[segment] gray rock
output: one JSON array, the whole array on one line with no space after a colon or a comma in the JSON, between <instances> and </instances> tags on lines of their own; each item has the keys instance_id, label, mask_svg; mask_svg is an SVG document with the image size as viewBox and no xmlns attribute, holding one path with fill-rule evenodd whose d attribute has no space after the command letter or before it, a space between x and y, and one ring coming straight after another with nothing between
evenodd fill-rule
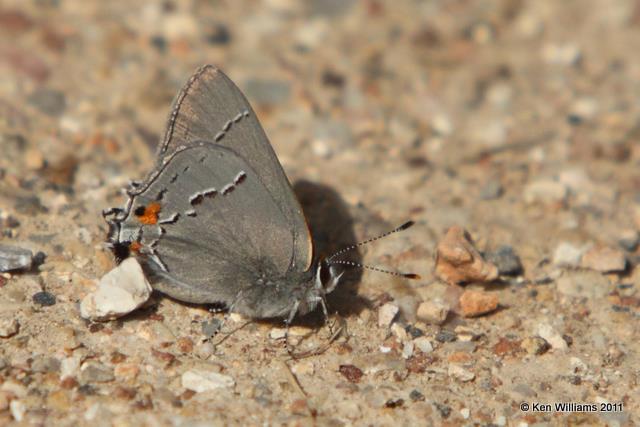
<instances>
[{"instance_id":1,"label":"gray rock","mask_svg":"<svg viewBox=\"0 0 640 427\"><path fill-rule=\"evenodd\" d=\"M151 295L152 289L145 277L141 267L135 258L128 258L115 268L102 277L96 291L86 296L81 302L80 311L83 318L100 321L114 319L128 314L146 302Z\"/></svg>"},{"instance_id":2,"label":"gray rock","mask_svg":"<svg viewBox=\"0 0 640 427\"><path fill-rule=\"evenodd\" d=\"M480 198L483 200L490 200L497 199L501 197L504 191L504 189L499 181L495 180L490 180L480 189Z\"/></svg>"},{"instance_id":3,"label":"gray rock","mask_svg":"<svg viewBox=\"0 0 640 427\"><path fill-rule=\"evenodd\" d=\"M59 91L43 88L37 90L28 97L28 102L43 113L53 117L59 116L66 110L66 99L64 93Z\"/></svg>"},{"instance_id":4,"label":"gray rock","mask_svg":"<svg viewBox=\"0 0 640 427\"><path fill-rule=\"evenodd\" d=\"M61 364L60 360L54 357L47 357L43 355L39 355L34 358L30 369L34 372L38 372L43 373L48 372L55 373L60 372Z\"/></svg>"},{"instance_id":5,"label":"gray rock","mask_svg":"<svg viewBox=\"0 0 640 427\"><path fill-rule=\"evenodd\" d=\"M114 380L114 373L112 368L103 365L97 362L88 362L83 365L80 372L80 378L81 382L85 383L104 382L109 382Z\"/></svg>"},{"instance_id":6,"label":"gray rock","mask_svg":"<svg viewBox=\"0 0 640 427\"><path fill-rule=\"evenodd\" d=\"M27 269L31 268L33 260L33 254L30 250L21 248L19 247L0 244L0 271L5 272L14 270Z\"/></svg>"},{"instance_id":7,"label":"gray rock","mask_svg":"<svg viewBox=\"0 0 640 427\"><path fill-rule=\"evenodd\" d=\"M630 252L634 252L637 248L640 243L640 233L635 230L627 230L623 232L618 241L619 245L625 250Z\"/></svg>"},{"instance_id":8,"label":"gray rock","mask_svg":"<svg viewBox=\"0 0 640 427\"><path fill-rule=\"evenodd\" d=\"M511 246L504 245L493 251L489 251L483 254L484 260L491 262L497 266L500 275L513 276L517 276L523 274L523 267L519 257Z\"/></svg>"}]
</instances>

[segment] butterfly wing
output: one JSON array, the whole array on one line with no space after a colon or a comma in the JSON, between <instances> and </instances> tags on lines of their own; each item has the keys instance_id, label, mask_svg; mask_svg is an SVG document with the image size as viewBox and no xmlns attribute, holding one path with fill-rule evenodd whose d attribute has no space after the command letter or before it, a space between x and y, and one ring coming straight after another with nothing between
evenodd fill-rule
<instances>
[{"instance_id":1,"label":"butterfly wing","mask_svg":"<svg viewBox=\"0 0 640 427\"><path fill-rule=\"evenodd\" d=\"M140 192L132 197L129 213L122 223L123 230L137 229L136 252L147 268L165 280L159 281L156 287L173 297L190 302L204 303L223 302L229 305L244 287L259 285L261 277L283 277L289 269L294 252L294 236L287 218L266 188L259 174L239 155L229 148L205 142L194 142L190 146L177 150Z\"/></svg>"},{"instance_id":2,"label":"butterfly wing","mask_svg":"<svg viewBox=\"0 0 640 427\"><path fill-rule=\"evenodd\" d=\"M312 263L312 240L300 205L255 113L242 93L230 79L220 70L210 65L206 65L197 70L180 92L174 101L164 138L158 149L158 157L160 164L166 162L166 157L182 146L188 146L197 141L208 141L224 147L229 147L257 172L264 187L284 216L294 236L294 254L291 267L297 271L306 271Z\"/></svg>"}]
</instances>

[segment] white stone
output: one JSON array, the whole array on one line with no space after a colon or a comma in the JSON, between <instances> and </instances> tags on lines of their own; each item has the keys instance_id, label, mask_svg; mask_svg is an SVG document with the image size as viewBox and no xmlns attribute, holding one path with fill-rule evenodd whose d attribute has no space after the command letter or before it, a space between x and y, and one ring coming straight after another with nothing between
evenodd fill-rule
<instances>
[{"instance_id":1,"label":"white stone","mask_svg":"<svg viewBox=\"0 0 640 427\"><path fill-rule=\"evenodd\" d=\"M460 411L461 416L466 420L467 419L470 417L470 409L465 407L466 408L462 408Z\"/></svg>"},{"instance_id":2,"label":"white stone","mask_svg":"<svg viewBox=\"0 0 640 427\"><path fill-rule=\"evenodd\" d=\"M386 328L390 326L399 311L399 307L397 305L390 303L386 303L380 307L378 311L378 326Z\"/></svg>"},{"instance_id":3,"label":"white stone","mask_svg":"<svg viewBox=\"0 0 640 427\"><path fill-rule=\"evenodd\" d=\"M561 242L556 248L554 252L553 259L553 264L560 267L578 267L582 256L586 250L585 246L579 247L574 245L568 242Z\"/></svg>"},{"instance_id":4,"label":"white stone","mask_svg":"<svg viewBox=\"0 0 640 427\"><path fill-rule=\"evenodd\" d=\"M302 361L295 364L290 368L292 372L297 375L301 375L312 376L315 372L315 366L312 360L308 360L306 361Z\"/></svg>"},{"instance_id":5,"label":"white stone","mask_svg":"<svg viewBox=\"0 0 640 427\"><path fill-rule=\"evenodd\" d=\"M538 326L538 335L549 343L553 349L565 351L569 348L566 342L562 337L549 323L543 323Z\"/></svg>"},{"instance_id":6,"label":"white stone","mask_svg":"<svg viewBox=\"0 0 640 427\"><path fill-rule=\"evenodd\" d=\"M126 315L142 305L149 299L152 289L144 275L141 267L135 258L128 258L115 268L102 277L96 291L86 296L82 301L80 307L80 313L83 318L100 321L114 319Z\"/></svg>"},{"instance_id":7,"label":"white stone","mask_svg":"<svg viewBox=\"0 0 640 427\"><path fill-rule=\"evenodd\" d=\"M235 384L234 379L230 376L207 370L194 368L183 373L181 378L182 386L185 388L199 393L224 388L232 388Z\"/></svg>"},{"instance_id":8,"label":"white stone","mask_svg":"<svg viewBox=\"0 0 640 427\"><path fill-rule=\"evenodd\" d=\"M400 343L402 343L406 342L409 338L407 333L404 327L398 323L394 323L390 328L392 333Z\"/></svg>"},{"instance_id":9,"label":"white stone","mask_svg":"<svg viewBox=\"0 0 640 427\"><path fill-rule=\"evenodd\" d=\"M414 350L414 346L415 346L413 341L408 341L404 344L402 352L402 357L405 359L409 359L413 354Z\"/></svg>"},{"instance_id":10,"label":"white stone","mask_svg":"<svg viewBox=\"0 0 640 427\"><path fill-rule=\"evenodd\" d=\"M10 410L11 414L13 417L17 422L21 422L23 420L26 410L24 403L20 400L15 399L17 400L12 400L10 403Z\"/></svg>"},{"instance_id":11,"label":"white stone","mask_svg":"<svg viewBox=\"0 0 640 427\"><path fill-rule=\"evenodd\" d=\"M475 378L475 374L459 365L455 364L449 364L448 369L448 375L462 382L467 382L472 380Z\"/></svg>"},{"instance_id":12,"label":"white stone","mask_svg":"<svg viewBox=\"0 0 640 427\"><path fill-rule=\"evenodd\" d=\"M5 338L11 337L17 333L19 329L19 324L18 320L13 317L14 313L9 313L0 317L0 337Z\"/></svg>"},{"instance_id":13,"label":"white stone","mask_svg":"<svg viewBox=\"0 0 640 427\"><path fill-rule=\"evenodd\" d=\"M429 353L433 351L433 346L430 340L426 337L419 337L414 340L414 343L417 348L423 353Z\"/></svg>"},{"instance_id":14,"label":"white stone","mask_svg":"<svg viewBox=\"0 0 640 427\"><path fill-rule=\"evenodd\" d=\"M80 355L75 355L70 357L67 357L61 360L60 374L60 378L62 379L75 376L78 372L80 367L81 359Z\"/></svg>"}]
</instances>

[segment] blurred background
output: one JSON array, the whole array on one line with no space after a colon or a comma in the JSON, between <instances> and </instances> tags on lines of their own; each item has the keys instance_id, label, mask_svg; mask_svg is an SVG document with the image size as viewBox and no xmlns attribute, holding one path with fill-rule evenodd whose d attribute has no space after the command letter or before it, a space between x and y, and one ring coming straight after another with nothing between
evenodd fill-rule
<instances>
[{"instance_id":1,"label":"blurred background","mask_svg":"<svg viewBox=\"0 0 640 427\"><path fill-rule=\"evenodd\" d=\"M596 375L582 385L566 382L562 369L570 372L568 356L553 357L537 371L519 358L508 371L494 371L492 344L507 332L524 337L542 317L577 338L572 351L590 353L595 359L580 355L588 366L613 366L608 351L616 342L624 352L637 350L638 332L631 329L638 316L636 290L640 283L637 246L640 221L640 2L636 0L395 0L92 1L72 0L4 0L0 1L0 199L2 241L46 253L46 261L35 276L11 289L27 299L34 289L46 288L58 296L57 311L29 315L26 344L1 347L8 359L58 346L58 331L46 337L37 332L52 322L82 337L87 327L78 321L74 305L98 277L113 267L113 259L102 245L106 230L100 210L124 203L120 188L148 172L175 94L197 67L208 62L219 66L239 86L254 107L292 183L303 179L333 190L349 212L358 240L382 232L411 218L419 223L414 230L365 250L365 262L420 273L424 280L408 285L381 275L364 275L358 293L373 299L386 292L397 298L440 298L445 290L431 285L434 246L446 227L458 223L471 231L481 249L511 244L523 261L526 283L552 283L557 276L545 270L559 244L617 246L625 238L626 272L608 277L610 290L636 300L606 300L606 294L572 300L554 288L500 288L502 312L472 325L485 331L489 355L475 382L453 385L435 375L434 406L413 407L401 416L443 421L465 407L484 424L524 415L511 407L515 401L554 394L564 397L619 400L636 385L611 386L638 376L629 358L614 367L622 374L602 384ZM335 415L338 419L395 421L391 412L366 412L336 404ZM534 384L521 376L525 372L554 387L512 392L497 382ZM164 404L157 383L143 394L159 408ZM161 306L167 318L189 308L165 300ZM508 396L503 403L488 404L482 397L498 390ZM79 341L102 357L106 342ZM446 356L439 355L432 363L446 372ZM247 354L236 369L254 369ZM277 419L278 405L260 407ZM450 397L448 387L458 387L461 398ZM370 381L392 381L390 374ZM252 401L260 392L242 394ZM370 340L364 327L360 341ZM377 407L365 398L363 407Z\"/></svg>"}]
</instances>

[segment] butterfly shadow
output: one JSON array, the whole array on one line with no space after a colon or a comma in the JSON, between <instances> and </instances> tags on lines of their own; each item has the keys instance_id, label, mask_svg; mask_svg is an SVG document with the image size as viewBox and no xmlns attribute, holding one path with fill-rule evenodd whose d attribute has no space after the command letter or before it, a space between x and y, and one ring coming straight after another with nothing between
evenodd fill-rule
<instances>
[{"instance_id":1,"label":"butterfly shadow","mask_svg":"<svg viewBox=\"0 0 640 427\"><path fill-rule=\"evenodd\" d=\"M335 190L327 186L304 180L300 180L294 183L293 189L301 205L314 241L314 256L318 259L322 259L331 255L344 248L357 243L354 227L354 221L349 211L348 206ZM330 314L336 312L344 318L359 313L368 307L368 300L358 295L358 289L362 275L362 270L358 268L346 268L339 284L333 292L326 297ZM352 250L338 257L340 259L361 263L362 257L358 250ZM301 321L304 322L308 320L313 322L322 320L321 310L316 310Z\"/></svg>"}]
</instances>

